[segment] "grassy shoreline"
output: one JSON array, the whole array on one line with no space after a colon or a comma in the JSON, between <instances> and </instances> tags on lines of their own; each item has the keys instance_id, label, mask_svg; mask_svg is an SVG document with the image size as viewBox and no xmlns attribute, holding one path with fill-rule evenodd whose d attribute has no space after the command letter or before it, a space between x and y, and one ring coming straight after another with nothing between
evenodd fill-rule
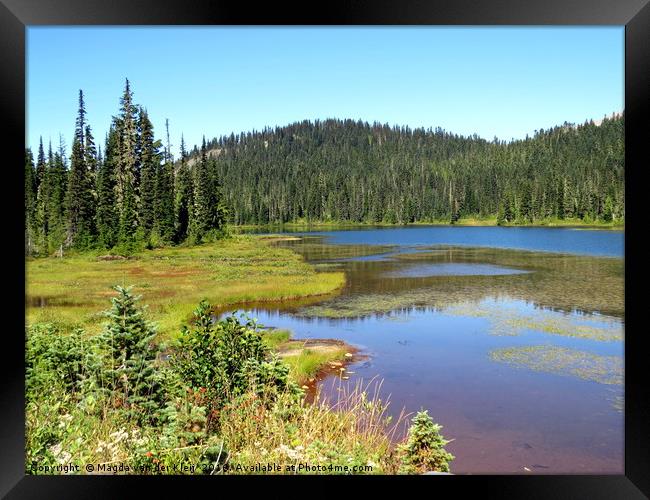
<instances>
[{"instance_id":1,"label":"grassy shoreline","mask_svg":"<svg viewBox=\"0 0 650 500\"><path fill-rule=\"evenodd\" d=\"M511 223L497 224L497 217L483 218L468 218L462 218L453 224L448 220L436 220L407 223L369 222L334 221L311 221L303 220L288 222L281 224L246 224L231 226L236 230L248 230L266 228L285 228L289 229L310 228L343 228L366 227L407 227L430 226L471 226L490 227L494 226L505 227L578 227L583 228L624 230L625 225L624 221L609 222L599 221L586 222L581 219L549 219L528 223Z\"/></svg>"},{"instance_id":2,"label":"grassy shoreline","mask_svg":"<svg viewBox=\"0 0 650 500\"><path fill-rule=\"evenodd\" d=\"M93 252L62 257L50 257L28 260L26 266L26 320L28 324L47 322L53 322L67 330L76 327L82 327L92 334L101 327L101 314L113 285L135 285L134 293L141 294L148 305L148 316L159 324L159 333L164 340L177 333L181 325L189 318L196 303L205 298L218 308L249 302L279 301L332 294L345 284L345 274L338 271L318 272L297 253L271 244L273 239L244 235L237 235L214 243L191 247L173 247L142 251L128 258L106 259Z\"/></svg>"},{"instance_id":3,"label":"grassy shoreline","mask_svg":"<svg viewBox=\"0 0 650 500\"><path fill-rule=\"evenodd\" d=\"M97 333L104 322L100 315L105 308L111 284L132 284L148 305L149 319L159 324L159 341L173 340L182 324L189 318L198 300L208 298L219 312L240 304L315 298L333 294L345 283L344 272L317 272L295 252L271 244L281 239L258 236L236 236L229 239L195 247L181 247L146 250L126 259L101 256L91 252L58 258L52 257L29 260L27 266L27 324L53 323L66 333L80 326L90 334ZM350 362L352 358L344 355L356 352L355 348L341 342L334 348L319 344L307 345L291 338L291 333L269 330L265 334L271 348L285 357L293 380L313 393L317 380L330 371L330 363Z\"/></svg>"}]
</instances>

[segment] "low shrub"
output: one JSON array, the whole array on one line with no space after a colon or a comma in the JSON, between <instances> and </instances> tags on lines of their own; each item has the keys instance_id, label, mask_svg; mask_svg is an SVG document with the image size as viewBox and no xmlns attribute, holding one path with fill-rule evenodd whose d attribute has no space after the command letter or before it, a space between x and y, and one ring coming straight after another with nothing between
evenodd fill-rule
<instances>
[{"instance_id":1,"label":"low shrub","mask_svg":"<svg viewBox=\"0 0 650 500\"><path fill-rule=\"evenodd\" d=\"M449 441L445 440L440 433L441 426L433 422L427 411L420 411L415 416L409 429L406 443L399 446L398 451L401 457L401 463L400 472L408 474L430 472L449 472L449 462L455 458L443 448Z\"/></svg>"}]
</instances>

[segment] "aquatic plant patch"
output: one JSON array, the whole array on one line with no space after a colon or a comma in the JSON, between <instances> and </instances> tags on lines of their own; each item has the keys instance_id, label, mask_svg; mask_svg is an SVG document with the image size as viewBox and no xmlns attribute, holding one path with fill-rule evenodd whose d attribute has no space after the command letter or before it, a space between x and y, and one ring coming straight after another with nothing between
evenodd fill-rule
<instances>
[{"instance_id":1,"label":"aquatic plant patch","mask_svg":"<svg viewBox=\"0 0 650 500\"><path fill-rule=\"evenodd\" d=\"M490 351L489 356L494 361L506 363L519 368L526 368L538 371L568 376L572 376L602 384L613 385L619 385L623 383L623 359L619 356L601 356L593 353L555 346L538 345L534 346L516 347L497 349Z\"/></svg>"}]
</instances>

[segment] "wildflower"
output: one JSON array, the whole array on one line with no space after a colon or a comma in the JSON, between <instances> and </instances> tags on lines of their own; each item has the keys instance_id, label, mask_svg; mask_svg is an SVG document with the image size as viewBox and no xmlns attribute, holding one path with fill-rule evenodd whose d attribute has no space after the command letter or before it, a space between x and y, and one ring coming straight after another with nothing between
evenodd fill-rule
<instances>
[{"instance_id":1,"label":"wildflower","mask_svg":"<svg viewBox=\"0 0 650 500\"><path fill-rule=\"evenodd\" d=\"M67 464L70 460L72 458L72 454L66 451L62 451L59 457L57 458L57 462L60 464Z\"/></svg>"},{"instance_id":2,"label":"wildflower","mask_svg":"<svg viewBox=\"0 0 650 500\"><path fill-rule=\"evenodd\" d=\"M281 453L285 455L289 458L293 460L297 460L301 458L302 456L303 455L299 452L301 451L297 449L294 450L286 445L282 444L274 451L278 451Z\"/></svg>"}]
</instances>

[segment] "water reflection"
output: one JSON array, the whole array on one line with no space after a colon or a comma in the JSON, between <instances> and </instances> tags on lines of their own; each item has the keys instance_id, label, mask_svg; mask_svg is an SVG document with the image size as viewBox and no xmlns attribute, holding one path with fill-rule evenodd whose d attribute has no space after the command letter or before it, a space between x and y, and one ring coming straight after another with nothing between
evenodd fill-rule
<instances>
[{"instance_id":1,"label":"water reflection","mask_svg":"<svg viewBox=\"0 0 650 500\"><path fill-rule=\"evenodd\" d=\"M623 467L623 362L624 303L623 262L622 258L447 245L400 245L390 238L366 231L369 240L390 243L385 245L331 244L346 235L326 239L313 236L277 243L292 247L311 262L345 269L348 283L339 295L281 304L250 304L243 309L265 325L292 330L297 338L338 338L359 347L368 358L350 367L349 384L376 377L383 380L382 391L391 400L391 411L427 409L444 427L444 436L455 439L448 447L457 458L452 464L454 473L525 472L524 466L534 472L622 473ZM331 377L320 384L323 391L332 397L341 381Z\"/></svg>"}]
</instances>

